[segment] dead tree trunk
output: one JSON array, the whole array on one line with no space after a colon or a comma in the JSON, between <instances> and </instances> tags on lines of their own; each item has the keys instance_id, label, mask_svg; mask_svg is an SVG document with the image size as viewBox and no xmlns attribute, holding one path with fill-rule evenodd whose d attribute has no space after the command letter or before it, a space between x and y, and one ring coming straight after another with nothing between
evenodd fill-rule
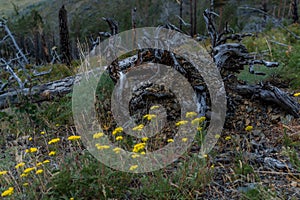
<instances>
[{"instance_id":1,"label":"dead tree trunk","mask_svg":"<svg viewBox=\"0 0 300 200\"><path fill-rule=\"evenodd\" d=\"M211 38L212 44L211 56L219 69L224 80L236 80L233 82L225 82L225 85L228 90L234 91L241 95L249 95L262 101L267 102L271 102L276 104L287 112L296 117L300 117L300 104L295 101L287 94L278 88L267 83L258 85L248 85L240 82L233 78L235 76L234 73L238 73L243 70L245 66L249 65L249 72L253 74L264 75L263 73L253 71L254 65L263 65L267 67L276 67L280 64L276 62L271 62L263 60L256 60L247 50L245 46L239 43L227 43L227 40L235 40L240 42L243 38L252 35L250 34L232 34L227 25L222 32L218 33L215 27L215 22L214 20L215 14L207 9L204 14L204 18L207 26L207 30ZM231 98L229 94L228 98Z\"/></svg>"},{"instance_id":2,"label":"dead tree trunk","mask_svg":"<svg viewBox=\"0 0 300 200\"><path fill-rule=\"evenodd\" d=\"M190 25L191 23L190 34L192 38L194 35L194 21L193 16L194 18L193 11L193 0L190 0Z\"/></svg>"},{"instance_id":3,"label":"dead tree trunk","mask_svg":"<svg viewBox=\"0 0 300 200\"><path fill-rule=\"evenodd\" d=\"M70 49L69 36L68 25L67 12L64 6L64 4L59 11L59 19L60 37L60 47L62 58L62 62L67 64L69 67L71 64L71 58Z\"/></svg>"},{"instance_id":4,"label":"dead tree trunk","mask_svg":"<svg viewBox=\"0 0 300 200\"><path fill-rule=\"evenodd\" d=\"M298 5L297 0L293 0L292 3L292 15L293 23L298 23L299 18L298 15Z\"/></svg>"},{"instance_id":5,"label":"dead tree trunk","mask_svg":"<svg viewBox=\"0 0 300 200\"><path fill-rule=\"evenodd\" d=\"M193 33L196 34L197 32L197 0L194 0L194 13L193 11L194 16L193 19L194 17L193 22L194 20L194 24L193 29L194 27Z\"/></svg>"},{"instance_id":6,"label":"dead tree trunk","mask_svg":"<svg viewBox=\"0 0 300 200\"><path fill-rule=\"evenodd\" d=\"M179 17L180 15L179 23L179 27L181 31L182 29L182 25L183 23L181 19L184 19L182 18L183 16L182 17L183 12L182 14L183 10L183 0L180 0L180 10Z\"/></svg>"}]
</instances>

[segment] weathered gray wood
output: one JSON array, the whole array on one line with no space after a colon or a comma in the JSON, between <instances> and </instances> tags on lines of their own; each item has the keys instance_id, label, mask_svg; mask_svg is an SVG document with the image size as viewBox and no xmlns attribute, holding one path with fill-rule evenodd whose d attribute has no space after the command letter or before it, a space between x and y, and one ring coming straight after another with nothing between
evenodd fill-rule
<instances>
[{"instance_id":1,"label":"weathered gray wood","mask_svg":"<svg viewBox=\"0 0 300 200\"><path fill-rule=\"evenodd\" d=\"M23 103L23 101L24 97L28 97L33 103L51 100L55 97L61 97L71 92L75 80L75 76L71 76L60 80L44 84L32 87L33 88L27 88L16 90L12 90L0 95L0 109L3 109L8 107L11 105L17 105Z\"/></svg>"}]
</instances>

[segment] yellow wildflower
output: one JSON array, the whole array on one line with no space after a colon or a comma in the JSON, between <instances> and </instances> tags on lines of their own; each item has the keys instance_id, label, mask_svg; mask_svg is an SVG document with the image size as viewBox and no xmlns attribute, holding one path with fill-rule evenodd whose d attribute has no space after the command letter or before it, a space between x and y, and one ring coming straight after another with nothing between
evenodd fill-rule
<instances>
[{"instance_id":1,"label":"yellow wildflower","mask_svg":"<svg viewBox=\"0 0 300 200\"><path fill-rule=\"evenodd\" d=\"M43 169L40 169L36 171L36 174L40 174L43 173Z\"/></svg>"},{"instance_id":2,"label":"yellow wildflower","mask_svg":"<svg viewBox=\"0 0 300 200\"><path fill-rule=\"evenodd\" d=\"M42 165L44 163L40 162L39 162L35 165L38 167Z\"/></svg>"},{"instance_id":3,"label":"yellow wildflower","mask_svg":"<svg viewBox=\"0 0 300 200\"><path fill-rule=\"evenodd\" d=\"M22 162L18 164L14 167L17 169L26 165L24 164L26 163Z\"/></svg>"},{"instance_id":4,"label":"yellow wildflower","mask_svg":"<svg viewBox=\"0 0 300 200\"><path fill-rule=\"evenodd\" d=\"M44 160L43 163L44 164L50 163L50 161L48 160Z\"/></svg>"},{"instance_id":5,"label":"yellow wildflower","mask_svg":"<svg viewBox=\"0 0 300 200\"><path fill-rule=\"evenodd\" d=\"M225 140L227 140L227 141L231 139L231 136L227 136L226 135Z\"/></svg>"},{"instance_id":6,"label":"yellow wildflower","mask_svg":"<svg viewBox=\"0 0 300 200\"><path fill-rule=\"evenodd\" d=\"M156 115L154 114L147 114L143 116L143 118L148 120L149 121L153 119L154 118L156 118Z\"/></svg>"},{"instance_id":7,"label":"yellow wildflower","mask_svg":"<svg viewBox=\"0 0 300 200\"><path fill-rule=\"evenodd\" d=\"M133 165L131 166L130 166L129 170L132 171L133 171L138 168L138 165Z\"/></svg>"},{"instance_id":8,"label":"yellow wildflower","mask_svg":"<svg viewBox=\"0 0 300 200\"><path fill-rule=\"evenodd\" d=\"M139 143L135 145L134 144L133 152L138 153L136 152L140 152L139 151L144 149L146 145L146 143Z\"/></svg>"},{"instance_id":9,"label":"yellow wildflower","mask_svg":"<svg viewBox=\"0 0 300 200\"><path fill-rule=\"evenodd\" d=\"M60 138L53 138L55 139L51 139L48 143L48 144L52 144L56 143L60 141Z\"/></svg>"},{"instance_id":10,"label":"yellow wildflower","mask_svg":"<svg viewBox=\"0 0 300 200\"><path fill-rule=\"evenodd\" d=\"M34 168L36 167L29 167L31 168L26 168L23 173L27 174L36 169Z\"/></svg>"},{"instance_id":11,"label":"yellow wildflower","mask_svg":"<svg viewBox=\"0 0 300 200\"><path fill-rule=\"evenodd\" d=\"M70 200L74 200L73 196L71 199L70 197Z\"/></svg>"},{"instance_id":12,"label":"yellow wildflower","mask_svg":"<svg viewBox=\"0 0 300 200\"><path fill-rule=\"evenodd\" d=\"M188 140L188 138L182 138L182 142L187 142Z\"/></svg>"},{"instance_id":13,"label":"yellow wildflower","mask_svg":"<svg viewBox=\"0 0 300 200\"><path fill-rule=\"evenodd\" d=\"M147 137L143 137L142 140L143 142L147 142L149 138Z\"/></svg>"},{"instance_id":14,"label":"yellow wildflower","mask_svg":"<svg viewBox=\"0 0 300 200\"><path fill-rule=\"evenodd\" d=\"M31 137L29 137L28 140L31 141L34 139Z\"/></svg>"},{"instance_id":15,"label":"yellow wildflower","mask_svg":"<svg viewBox=\"0 0 300 200\"><path fill-rule=\"evenodd\" d=\"M156 105L151 107L150 106L150 110L154 110L159 108L161 106Z\"/></svg>"},{"instance_id":16,"label":"yellow wildflower","mask_svg":"<svg viewBox=\"0 0 300 200\"><path fill-rule=\"evenodd\" d=\"M253 130L253 126L248 126L244 129L247 131L252 131Z\"/></svg>"},{"instance_id":17,"label":"yellow wildflower","mask_svg":"<svg viewBox=\"0 0 300 200\"><path fill-rule=\"evenodd\" d=\"M112 150L117 154L120 153L121 149L122 148L117 147Z\"/></svg>"},{"instance_id":18,"label":"yellow wildflower","mask_svg":"<svg viewBox=\"0 0 300 200\"><path fill-rule=\"evenodd\" d=\"M139 154L144 155L147 153L144 151Z\"/></svg>"},{"instance_id":19,"label":"yellow wildflower","mask_svg":"<svg viewBox=\"0 0 300 200\"><path fill-rule=\"evenodd\" d=\"M122 136L117 136L116 139L116 141L120 141L124 139L123 138Z\"/></svg>"},{"instance_id":20,"label":"yellow wildflower","mask_svg":"<svg viewBox=\"0 0 300 200\"><path fill-rule=\"evenodd\" d=\"M124 130L123 129L122 127L118 127L115 129L114 130L112 134L115 135L118 133L120 133Z\"/></svg>"},{"instance_id":21,"label":"yellow wildflower","mask_svg":"<svg viewBox=\"0 0 300 200\"><path fill-rule=\"evenodd\" d=\"M32 148L26 149L25 152L28 153L33 153L37 152L37 148L33 147Z\"/></svg>"},{"instance_id":22,"label":"yellow wildflower","mask_svg":"<svg viewBox=\"0 0 300 200\"><path fill-rule=\"evenodd\" d=\"M220 134L216 134L215 137L217 139L219 139L221 137Z\"/></svg>"},{"instance_id":23,"label":"yellow wildflower","mask_svg":"<svg viewBox=\"0 0 300 200\"><path fill-rule=\"evenodd\" d=\"M93 136L94 139L98 139L103 136L104 136L104 133L102 132L98 132L100 133L95 133Z\"/></svg>"},{"instance_id":24,"label":"yellow wildflower","mask_svg":"<svg viewBox=\"0 0 300 200\"><path fill-rule=\"evenodd\" d=\"M300 93L296 93L295 92L294 97L299 97L300 95Z\"/></svg>"},{"instance_id":25,"label":"yellow wildflower","mask_svg":"<svg viewBox=\"0 0 300 200\"><path fill-rule=\"evenodd\" d=\"M203 157L206 158L209 156L206 154L204 154Z\"/></svg>"},{"instance_id":26,"label":"yellow wildflower","mask_svg":"<svg viewBox=\"0 0 300 200\"><path fill-rule=\"evenodd\" d=\"M5 175L9 172L7 171L0 171L0 177L1 175Z\"/></svg>"},{"instance_id":27,"label":"yellow wildflower","mask_svg":"<svg viewBox=\"0 0 300 200\"><path fill-rule=\"evenodd\" d=\"M196 112L187 112L186 114L186 118L192 118L198 115L197 114Z\"/></svg>"},{"instance_id":28,"label":"yellow wildflower","mask_svg":"<svg viewBox=\"0 0 300 200\"><path fill-rule=\"evenodd\" d=\"M134 131L140 131L145 127L143 126L145 125L141 124L137 126L132 129Z\"/></svg>"},{"instance_id":29,"label":"yellow wildflower","mask_svg":"<svg viewBox=\"0 0 300 200\"><path fill-rule=\"evenodd\" d=\"M174 142L174 140L172 139L168 139L167 142L170 143Z\"/></svg>"},{"instance_id":30,"label":"yellow wildflower","mask_svg":"<svg viewBox=\"0 0 300 200\"><path fill-rule=\"evenodd\" d=\"M192 125L199 125L197 124L201 123L206 120L206 117L202 116L203 117L197 118L193 120L192 120L191 124L192 122Z\"/></svg>"},{"instance_id":31,"label":"yellow wildflower","mask_svg":"<svg viewBox=\"0 0 300 200\"><path fill-rule=\"evenodd\" d=\"M135 154L131 155L132 158L136 158L141 157L137 154Z\"/></svg>"},{"instance_id":32,"label":"yellow wildflower","mask_svg":"<svg viewBox=\"0 0 300 200\"><path fill-rule=\"evenodd\" d=\"M184 125L188 123L188 121L184 120L180 120L182 121L179 121L174 125L179 126Z\"/></svg>"},{"instance_id":33,"label":"yellow wildflower","mask_svg":"<svg viewBox=\"0 0 300 200\"><path fill-rule=\"evenodd\" d=\"M210 168L213 169L215 169L213 168L215 167L213 163Z\"/></svg>"},{"instance_id":34,"label":"yellow wildflower","mask_svg":"<svg viewBox=\"0 0 300 200\"><path fill-rule=\"evenodd\" d=\"M56 155L56 151L50 151L48 155L51 156L55 156Z\"/></svg>"},{"instance_id":35,"label":"yellow wildflower","mask_svg":"<svg viewBox=\"0 0 300 200\"><path fill-rule=\"evenodd\" d=\"M97 144L95 145L98 150L108 149L111 147L107 145L103 145Z\"/></svg>"},{"instance_id":36,"label":"yellow wildflower","mask_svg":"<svg viewBox=\"0 0 300 200\"><path fill-rule=\"evenodd\" d=\"M199 126L198 128L197 126L197 131L202 131L203 128Z\"/></svg>"},{"instance_id":37,"label":"yellow wildflower","mask_svg":"<svg viewBox=\"0 0 300 200\"><path fill-rule=\"evenodd\" d=\"M39 133L42 135L44 135L46 133L43 131Z\"/></svg>"},{"instance_id":38,"label":"yellow wildflower","mask_svg":"<svg viewBox=\"0 0 300 200\"><path fill-rule=\"evenodd\" d=\"M27 183L23 183L23 186L28 186L30 184L26 182Z\"/></svg>"},{"instance_id":39,"label":"yellow wildflower","mask_svg":"<svg viewBox=\"0 0 300 200\"><path fill-rule=\"evenodd\" d=\"M59 127L61 125L57 123L57 124L54 125L57 127Z\"/></svg>"},{"instance_id":40,"label":"yellow wildflower","mask_svg":"<svg viewBox=\"0 0 300 200\"><path fill-rule=\"evenodd\" d=\"M22 173L20 176L21 178L26 177L29 175L26 173Z\"/></svg>"},{"instance_id":41,"label":"yellow wildflower","mask_svg":"<svg viewBox=\"0 0 300 200\"><path fill-rule=\"evenodd\" d=\"M11 196L13 194L14 190L14 188L13 187L9 187L9 189L5 190L1 195L2 197Z\"/></svg>"},{"instance_id":42,"label":"yellow wildflower","mask_svg":"<svg viewBox=\"0 0 300 200\"><path fill-rule=\"evenodd\" d=\"M74 136L70 136L69 135L68 140L73 141L79 140L81 137L81 136L72 135Z\"/></svg>"}]
</instances>

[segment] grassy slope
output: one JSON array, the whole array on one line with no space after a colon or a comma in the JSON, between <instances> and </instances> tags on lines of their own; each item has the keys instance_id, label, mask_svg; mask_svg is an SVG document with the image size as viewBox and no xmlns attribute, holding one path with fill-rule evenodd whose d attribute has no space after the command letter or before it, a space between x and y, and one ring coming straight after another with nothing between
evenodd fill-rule
<instances>
[{"instance_id":1,"label":"grassy slope","mask_svg":"<svg viewBox=\"0 0 300 200\"><path fill-rule=\"evenodd\" d=\"M43 2L43 0L9 0L11 1L4 0L0 0L0 14L8 14L12 12L13 12L14 8L13 4L15 4L17 6L21 9L22 9L28 6L36 3Z\"/></svg>"}]
</instances>

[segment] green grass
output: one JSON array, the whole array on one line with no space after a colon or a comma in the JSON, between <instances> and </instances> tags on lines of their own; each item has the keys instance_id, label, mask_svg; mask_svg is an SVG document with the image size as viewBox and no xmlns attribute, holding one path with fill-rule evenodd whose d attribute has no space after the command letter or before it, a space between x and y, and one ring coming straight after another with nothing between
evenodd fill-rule
<instances>
[{"instance_id":1,"label":"green grass","mask_svg":"<svg viewBox=\"0 0 300 200\"><path fill-rule=\"evenodd\" d=\"M15 12L15 5L19 10L24 8L35 3L41 2L44 0L12 0L8 1L4 0L0 0L1 7L0 8L0 14L5 14L9 15L10 13Z\"/></svg>"}]
</instances>

